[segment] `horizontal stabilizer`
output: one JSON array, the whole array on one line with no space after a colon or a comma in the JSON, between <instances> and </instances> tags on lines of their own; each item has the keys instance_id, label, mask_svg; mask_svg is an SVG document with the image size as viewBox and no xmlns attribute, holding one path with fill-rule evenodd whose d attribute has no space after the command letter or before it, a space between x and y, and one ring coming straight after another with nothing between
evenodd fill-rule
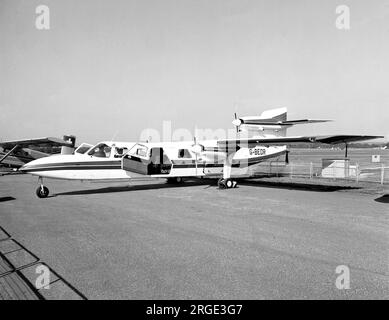
<instances>
[{"instance_id":1,"label":"horizontal stabilizer","mask_svg":"<svg viewBox=\"0 0 389 320\"><path fill-rule=\"evenodd\" d=\"M254 125L266 126L267 125L272 125L289 126L299 124L319 123L333 121L331 120L319 120L305 119L293 120L277 121L258 119L245 119L245 117L241 117L243 118L240 118L241 122L241 124Z\"/></svg>"}]
</instances>

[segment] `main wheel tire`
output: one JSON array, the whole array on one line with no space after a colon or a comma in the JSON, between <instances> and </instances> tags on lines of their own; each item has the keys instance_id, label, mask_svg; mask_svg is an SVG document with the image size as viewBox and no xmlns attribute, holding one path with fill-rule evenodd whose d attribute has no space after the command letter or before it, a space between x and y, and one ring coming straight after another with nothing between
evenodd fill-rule
<instances>
[{"instance_id":1,"label":"main wheel tire","mask_svg":"<svg viewBox=\"0 0 389 320\"><path fill-rule=\"evenodd\" d=\"M219 189L226 189L226 187L225 180L222 178L218 180L218 185Z\"/></svg>"},{"instance_id":2,"label":"main wheel tire","mask_svg":"<svg viewBox=\"0 0 389 320\"><path fill-rule=\"evenodd\" d=\"M175 179L175 183L179 184L182 183L183 183L183 178L181 177L176 177Z\"/></svg>"},{"instance_id":3,"label":"main wheel tire","mask_svg":"<svg viewBox=\"0 0 389 320\"><path fill-rule=\"evenodd\" d=\"M183 183L183 178L181 177L177 177L173 178L168 178L167 181L168 184L179 184Z\"/></svg>"},{"instance_id":4,"label":"main wheel tire","mask_svg":"<svg viewBox=\"0 0 389 320\"><path fill-rule=\"evenodd\" d=\"M49 189L45 186L39 186L36 190L36 195L40 198L46 198L49 194Z\"/></svg>"}]
</instances>

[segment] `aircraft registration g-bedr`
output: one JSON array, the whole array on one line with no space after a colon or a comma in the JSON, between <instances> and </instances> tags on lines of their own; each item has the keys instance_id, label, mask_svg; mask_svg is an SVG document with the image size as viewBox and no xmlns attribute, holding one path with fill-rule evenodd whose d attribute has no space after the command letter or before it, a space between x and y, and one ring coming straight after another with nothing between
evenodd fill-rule
<instances>
[{"instance_id":1,"label":"aircraft registration g-bedr","mask_svg":"<svg viewBox=\"0 0 389 320\"><path fill-rule=\"evenodd\" d=\"M94 146L83 144L74 150L74 154L60 155L55 155L35 160L24 165L20 170L39 177L39 186L36 191L37 196L41 198L48 197L49 189L43 185L43 178L63 179L87 181L118 181L151 178L165 178L169 182L181 183L185 177L203 177L218 178L218 185L222 190L236 187L237 183L235 179L249 168L269 159L284 156L287 163L288 145L295 143L316 143L335 144L374 139L382 136L340 135L316 136L286 136L287 128L297 124L325 122L330 120L311 120L307 119L293 120L287 120L287 108L280 108L263 112L260 116L235 117L233 122L237 130L237 139L167 142L101 142Z\"/></svg>"}]
</instances>

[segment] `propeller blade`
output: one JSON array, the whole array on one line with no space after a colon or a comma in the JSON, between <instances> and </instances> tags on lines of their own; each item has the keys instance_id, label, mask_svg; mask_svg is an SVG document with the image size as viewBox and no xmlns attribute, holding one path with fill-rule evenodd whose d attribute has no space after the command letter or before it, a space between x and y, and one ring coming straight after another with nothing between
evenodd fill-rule
<instances>
[{"instance_id":1,"label":"propeller blade","mask_svg":"<svg viewBox=\"0 0 389 320\"><path fill-rule=\"evenodd\" d=\"M239 128L242 122L237 116L237 114L235 111L234 116L234 120L232 122L233 124L236 128L236 133L239 133L240 129L239 131L240 128Z\"/></svg>"},{"instance_id":2,"label":"propeller blade","mask_svg":"<svg viewBox=\"0 0 389 320\"><path fill-rule=\"evenodd\" d=\"M196 154L196 158L197 160L197 155L204 151L204 146L200 144L197 143L197 140L195 136L194 138L194 143L191 147L191 151Z\"/></svg>"}]
</instances>

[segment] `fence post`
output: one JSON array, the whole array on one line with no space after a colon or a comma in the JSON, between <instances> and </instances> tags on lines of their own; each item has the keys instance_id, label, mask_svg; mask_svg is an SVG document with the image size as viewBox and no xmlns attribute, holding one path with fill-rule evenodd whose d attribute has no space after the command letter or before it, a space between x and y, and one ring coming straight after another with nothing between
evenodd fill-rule
<instances>
[{"instance_id":1,"label":"fence post","mask_svg":"<svg viewBox=\"0 0 389 320\"><path fill-rule=\"evenodd\" d=\"M381 167L381 185L385 184L384 183L384 165L382 162Z\"/></svg>"},{"instance_id":2,"label":"fence post","mask_svg":"<svg viewBox=\"0 0 389 320\"><path fill-rule=\"evenodd\" d=\"M279 172L280 168L279 170L280 167L278 165L278 160L277 163L277 169L276 170L277 174L276 175L278 179L279 176Z\"/></svg>"},{"instance_id":3,"label":"fence post","mask_svg":"<svg viewBox=\"0 0 389 320\"><path fill-rule=\"evenodd\" d=\"M359 167L359 163L356 163L356 182L358 185L359 181L359 176L360 172Z\"/></svg>"},{"instance_id":4,"label":"fence post","mask_svg":"<svg viewBox=\"0 0 389 320\"><path fill-rule=\"evenodd\" d=\"M314 163L310 162L310 179L312 179L313 173L313 164Z\"/></svg>"}]
</instances>

